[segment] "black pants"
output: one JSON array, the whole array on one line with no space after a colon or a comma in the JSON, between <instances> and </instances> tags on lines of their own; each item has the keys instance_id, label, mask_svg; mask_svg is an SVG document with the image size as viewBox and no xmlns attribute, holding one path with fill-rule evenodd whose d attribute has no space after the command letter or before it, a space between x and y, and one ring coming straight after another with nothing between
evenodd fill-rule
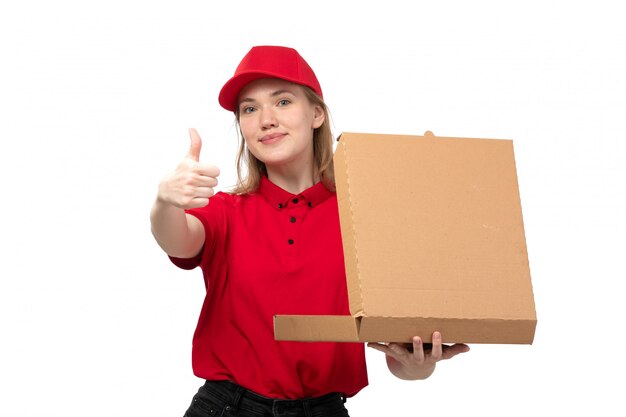
<instances>
[{"instance_id":1,"label":"black pants","mask_svg":"<svg viewBox=\"0 0 626 417\"><path fill-rule=\"evenodd\" d=\"M350 417L344 405L346 399L342 394L334 393L320 397L298 400L277 400L261 396L238 385L228 381L207 381L193 398L192 402L184 417Z\"/></svg>"}]
</instances>

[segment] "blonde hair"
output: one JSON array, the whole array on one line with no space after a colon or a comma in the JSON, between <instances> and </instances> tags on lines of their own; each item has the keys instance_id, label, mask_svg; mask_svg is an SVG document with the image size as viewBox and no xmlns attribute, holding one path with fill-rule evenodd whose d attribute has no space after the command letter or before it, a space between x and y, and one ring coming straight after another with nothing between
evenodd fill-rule
<instances>
[{"instance_id":1,"label":"blonde hair","mask_svg":"<svg viewBox=\"0 0 626 417\"><path fill-rule=\"evenodd\" d=\"M314 129L313 136L314 170L313 174L315 179L319 179L329 190L334 191L335 187L333 159L333 148L334 140L331 129L330 114L328 108L320 96L319 96L310 88L306 86L301 86L307 98L313 105L317 105L321 107L324 113L325 117L324 121L320 127ZM254 192L258 189L262 176L267 174L267 170L265 164L254 156L247 147L238 122L239 118L239 108L235 112L238 133L239 145L239 150L236 159L237 175L238 179L237 184L231 192L235 194L242 194Z\"/></svg>"}]
</instances>

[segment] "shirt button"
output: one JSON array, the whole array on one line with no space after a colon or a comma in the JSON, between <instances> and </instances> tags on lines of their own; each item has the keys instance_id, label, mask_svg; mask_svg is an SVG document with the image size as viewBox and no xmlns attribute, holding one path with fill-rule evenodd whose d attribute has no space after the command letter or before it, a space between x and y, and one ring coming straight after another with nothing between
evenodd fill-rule
<instances>
[{"instance_id":1,"label":"shirt button","mask_svg":"<svg viewBox=\"0 0 626 417\"><path fill-rule=\"evenodd\" d=\"M312 207L313 206L311 202L308 202L308 207Z\"/></svg>"},{"instance_id":2,"label":"shirt button","mask_svg":"<svg viewBox=\"0 0 626 417\"><path fill-rule=\"evenodd\" d=\"M295 223L296 222L296 218L295 217L291 217L290 220L291 223Z\"/></svg>"},{"instance_id":3,"label":"shirt button","mask_svg":"<svg viewBox=\"0 0 626 417\"><path fill-rule=\"evenodd\" d=\"M282 209L283 207L282 203L279 203L278 206L279 209Z\"/></svg>"},{"instance_id":4,"label":"shirt button","mask_svg":"<svg viewBox=\"0 0 626 417\"><path fill-rule=\"evenodd\" d=\"M295 204L297 204L299 200L297 199L299 198L295 198L291 201Z\"/></svg>"},{"instance_id":5,"label":"shirt button","mask_svg":"<svg viewBox=\"0 0 626 417\"><path fill-rule=\"evenodd\" d=\"M293 245L294 244L294 240L293 239L289 239L288 242L288 244Z\"/></svg>"}]
</instances>

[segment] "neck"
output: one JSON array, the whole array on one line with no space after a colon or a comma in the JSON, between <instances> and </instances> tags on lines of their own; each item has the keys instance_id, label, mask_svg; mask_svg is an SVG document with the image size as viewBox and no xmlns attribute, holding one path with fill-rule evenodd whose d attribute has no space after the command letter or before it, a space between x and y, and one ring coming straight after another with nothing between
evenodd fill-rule
<instances>
[{"instance_id":1,"label":"neck","mask_svg":"<svg viewBox=\"0 0 626 417\"><path fill-rule=\"evenodd\" d=\"M311 187L317 182L314 176L312 167L308 167L308 169L303 169L301 168L292 173L289 169L272 167L273 168L267 167L268 178L271 182L289 192L293 194L298 194Z\"/></svg>"}]
</instances>

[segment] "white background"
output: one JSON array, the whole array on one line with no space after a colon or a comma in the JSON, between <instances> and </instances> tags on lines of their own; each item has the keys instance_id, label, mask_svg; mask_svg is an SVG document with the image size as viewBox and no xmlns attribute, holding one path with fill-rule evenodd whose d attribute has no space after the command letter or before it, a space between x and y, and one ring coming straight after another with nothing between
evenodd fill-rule
<instances>
[{"instance_id":1,"label":"white background","mask_svg":"<svg viewBox=\"0 0 626 417\"><path fill-rule=\"evenodd\" d=\"M0 338L0 416L181 416L201 382L191 372L191 339L203 296L200 270L182 271L172 266L151 237L148 215L160 178L175 167L188 150L187 128L196 127L205 141L201 159L221 166L221 190L233 185L236 135L232 115L217 106L217 92L252 45L277 44L296 47L316 71L332 113L335 131L412 134L432 130L436 135L514 139L515 150L538 319L535 342L532 346L473 345L470 353L441 364L430 380L415 382L397 381L385 368L383 354L368 349L370 385L348 403L351 415L472 415L491 416L615 414L623 413L624 337L624 280L626 177L626 26L616 2L534 1L517 2L485 1L357 1L320 2L20 1L0 5Z\"/></svg>"}]
</instances>

